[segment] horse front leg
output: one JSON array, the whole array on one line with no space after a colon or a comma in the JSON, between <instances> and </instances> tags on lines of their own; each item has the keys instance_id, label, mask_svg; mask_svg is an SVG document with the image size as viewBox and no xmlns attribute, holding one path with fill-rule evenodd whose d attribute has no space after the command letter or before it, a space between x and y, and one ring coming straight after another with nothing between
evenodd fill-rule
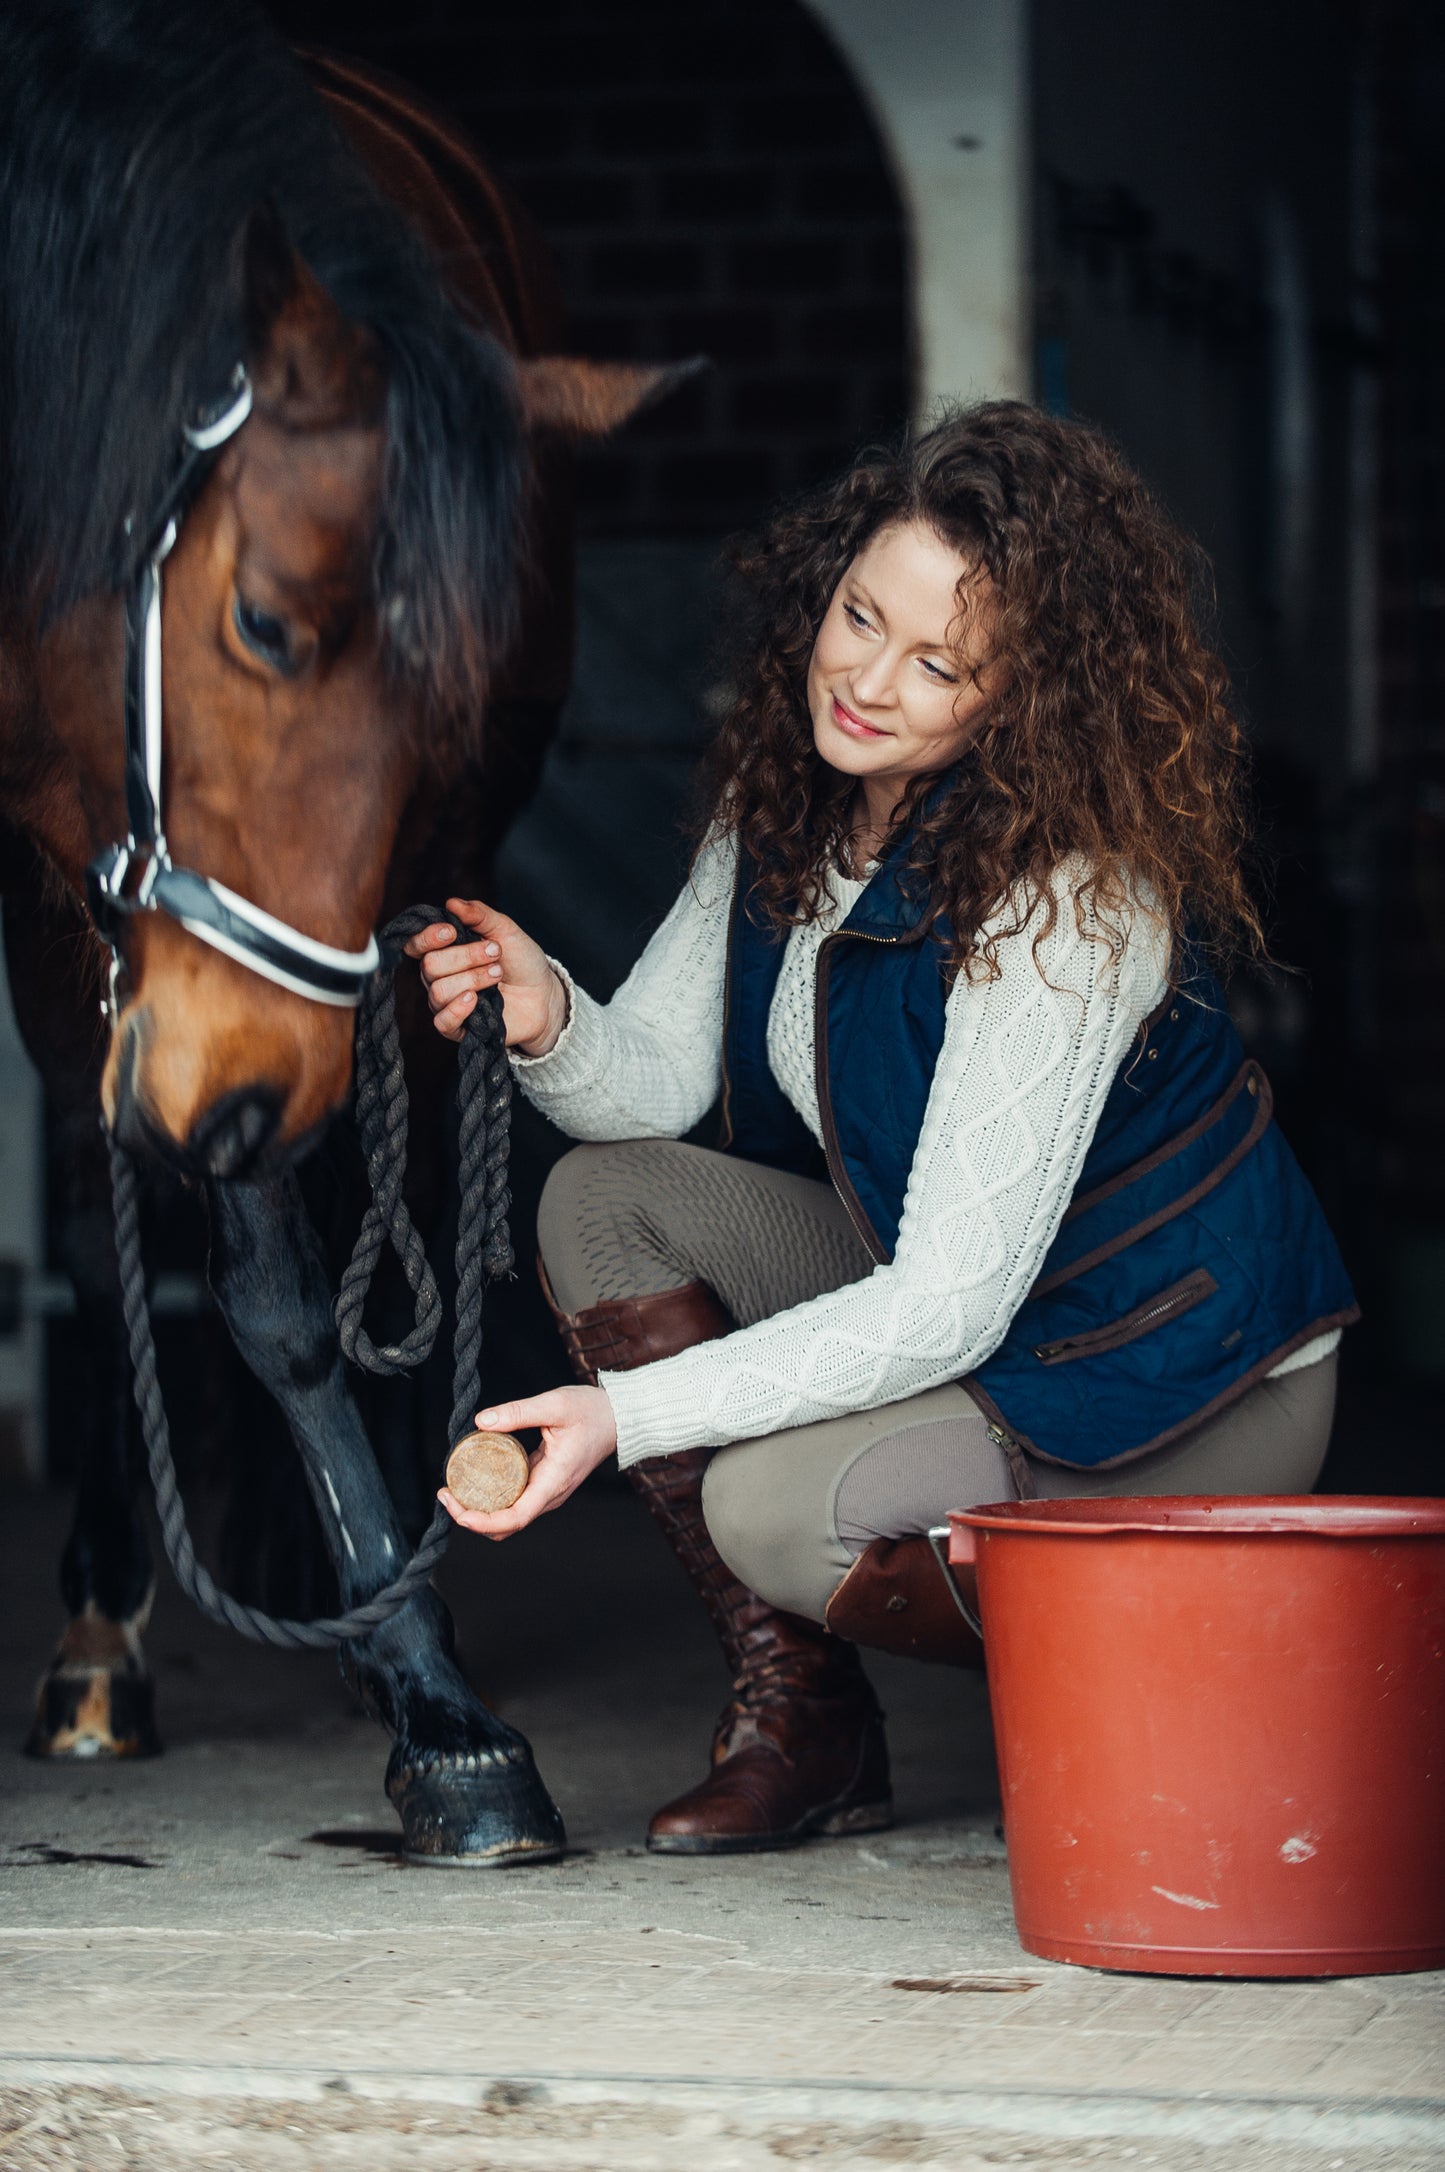
<instances>
[{"instance_id":1,"label":"horse front leg","mask_svg":"<svg viewBox=\"0 0 1445 2172\"><path fill-rule=\"evenodd\" d=\"M210 1185L211 1285L241 1355L280 1405L292 1429L338 1575L344 1606L360 1603L394 1579L410 1553L348 1388L323 1258L293 1176L267 1184ZM438 1594L428 1586L383 1626L341 1647L342 1669L371 1712L394 1736L384 1785L402 1820L406 1852L420 1861L472 1865L549 1859L560 1852L565 1838L560 1816L540 1778L526 1740L481 1704L454 1663L450 1618Z\"/></svg>"},{"instance_id":2,"label":"horse front leg","mask_svg":"<svg viewBox=\"0 0 1445 2172\"><path fill-rule=\"evenodd\" d=\"M108 1179L96 1116L88 1109L80 1117L57 1120L55 1165L63 1168L66 1188L59 1212L60 1253L76 1294L82 1361L87 1371L86 1417L77 1446L77 1486L73 1519L61 1562L60 1584L68 1620L39 1688L35 1718L26 1746L30 1755L75 1759L156 1754L161 1747L154 1716L154 1688L141 1645L154 1594L153 1566L137 1503L133 1449L133 1405L108 1200Z\"/></svg>"},{"instance_id":3,"label":"horse front leg","mask_svg":"<svg viewBox=\"0 0 1445 2172\"><path fill-rule=\"evenodd\" d=\"M154 1591L153 1565L136 1502L133 1407L111 1218L108 1163L99 1123L98 1084L103 1045L97 1002L99 978L89 986L84 968L93 944L77 904L57 895L22 838L0 833L0 867L5 889L4 947L12 998L22 1033L45 1083L52 1113L47 1142L47 1185L53 1204L59 1259L75 1290L79 1329L69 1360L83 1370L74 1448L77 1487L72 1524L62 1557L60 1584L68 1619L42 1680L27 1748L31 1755L74 1759L149 1755L158 1751L153 1686L141 1645Z\"/></svg>"}]
</instances>

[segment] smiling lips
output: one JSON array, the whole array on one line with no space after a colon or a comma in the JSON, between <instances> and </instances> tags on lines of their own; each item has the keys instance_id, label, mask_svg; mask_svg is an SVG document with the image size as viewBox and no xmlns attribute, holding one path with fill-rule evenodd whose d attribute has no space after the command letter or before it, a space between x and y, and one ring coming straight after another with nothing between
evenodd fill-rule
<instances>
[{"instance_id":1,"label":"smiling lips","mask_svg":"<svg viewBox=\"0 0 1445 2172\"><path fill-rule=\"evenodd\" d=\"M842 704L835 694L832 699L833 719L836 726L847 735L860 740L873 741L891 735L868 724Z\"/></svg>"}]
</instances>

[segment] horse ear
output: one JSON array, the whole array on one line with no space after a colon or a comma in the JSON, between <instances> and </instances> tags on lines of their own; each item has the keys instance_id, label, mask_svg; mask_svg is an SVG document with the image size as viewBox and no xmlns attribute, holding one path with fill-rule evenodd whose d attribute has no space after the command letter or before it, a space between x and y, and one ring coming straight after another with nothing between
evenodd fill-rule
<instances>
[{"instance_id":1,"label":"horse ear","mask_svg":"<svg viewBox=\"0 0 1445 2172\"><path fill-rule=\"evenodd\" d=\"M602 437L611 433L636 414L664 398L711 366L707 358L699 355L675 364L647 365L559 356L546 356L520 360L515 365L525 425L529 431L553 431L576 438Z\"/></svg>"},{"instance_id":2,"label":"horse ear","mask_svg":"<svg viewBox=\"0 0 1445 2172\"><path fill-rule=\"evenodd\" d=\"M384 407L386 380L372 336L345 317L293 247L277 210L265 203L252 213L241 241L248 359L258 407L292 428L321 428L344 422L374 423Z\"/></svg>"}]
</instances>

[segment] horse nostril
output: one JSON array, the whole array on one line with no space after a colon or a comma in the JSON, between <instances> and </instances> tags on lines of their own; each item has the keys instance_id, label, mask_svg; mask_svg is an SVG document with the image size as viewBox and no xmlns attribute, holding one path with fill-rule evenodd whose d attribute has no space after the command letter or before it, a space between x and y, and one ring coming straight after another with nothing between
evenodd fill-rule
<instances>
[{"instance_id":1,"label":"horse nostril","mask_svg":"<svg viewBox=\"0 0 1445 2172\"><path fill-rule=\"evenodd\" d=\"M243 1088L224 1096L197 1120L187 1142L188 1157L204 1174L222 1181L238 1178L252 1169L276 1133L281 1119L281 1097L265 1088Z\"/></svg>"}]
</instances>

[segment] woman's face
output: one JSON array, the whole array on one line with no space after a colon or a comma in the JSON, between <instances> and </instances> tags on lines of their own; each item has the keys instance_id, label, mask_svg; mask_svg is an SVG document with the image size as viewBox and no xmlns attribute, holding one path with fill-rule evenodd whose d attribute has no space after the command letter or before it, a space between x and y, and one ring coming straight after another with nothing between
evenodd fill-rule
<instances>
[{"instance_id":1,"label":"woman's face","mask_svg":"<svg viewBox=\"0 0 1445 2172\"><path fill-rule=\"evenodd\" d=\"M979 680L986 657L973 652L987 618L988 577L979 575L964 625L960 627L960 585L973 569L927 526L912 523L884 528L871 538L840 581L817 636L808 673L808 699L817 752L832 768L861 779L870 803L880 804L890 788L895 801L910 778L945 770L962 754L984 719L989 699Z\"/></svg>"}]
</instances>

